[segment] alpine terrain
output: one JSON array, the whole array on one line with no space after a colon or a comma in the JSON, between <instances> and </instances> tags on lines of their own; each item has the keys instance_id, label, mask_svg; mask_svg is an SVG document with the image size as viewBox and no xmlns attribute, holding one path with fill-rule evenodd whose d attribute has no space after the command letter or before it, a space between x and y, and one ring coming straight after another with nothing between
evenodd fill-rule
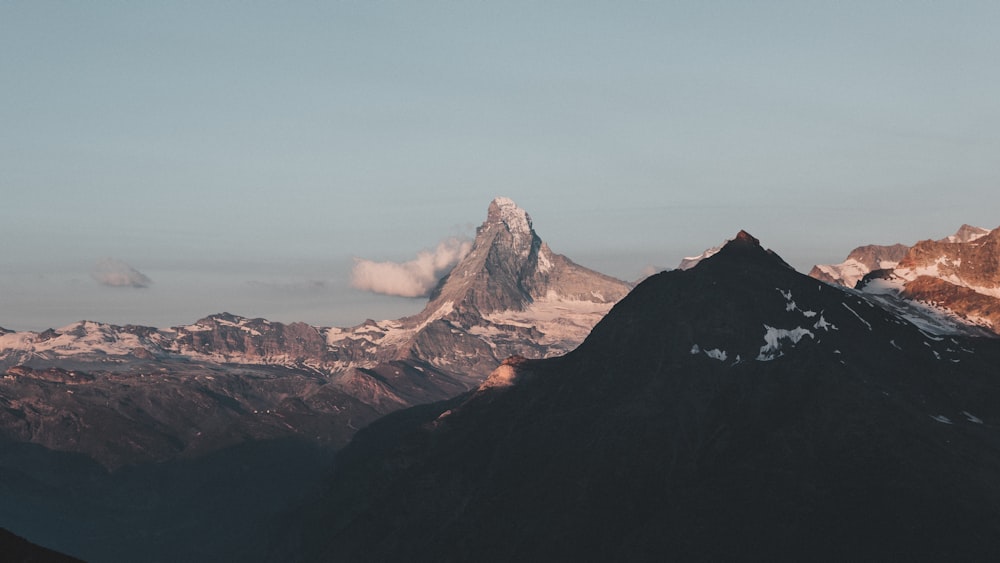
<instances>
[{"instance_id":1,"label":"alpine terrain","mask_svg":"<svg viewBox=\"0 0 1000 563\"><path fill-rule=\"evenodd\" d=\"M877 304L873 296L832 286L799 273L742 231L731 242L687 270L667 271L648 278L617 304L575 351L550 359L509 358L476 389L450 400L396 412L362 430L341 453L325 494L289 515L267 546L273 560L354 561L975 560L995 560L1000 553L1000 338L976 336L943 325L919 326Z\"/></svg>"},{"instance_id":2,"label":"alpine terrain","mask_svg":"<svg viewBox=\"0 0 1000 563\"><path fill-rule=\"evenodd\" d=\"M810 275L818 279L858 289L872 296L881 305L906 316L915 322L949 325L973 334L985 332L1000 333L1000 229L990 230L964 225L955 234L940 240L924 240L910 247L899 245L888 247L868 246L855 249L844 263L836 266L815 266ZM865 261L862 256L875 258Z\"/></svg>"},{"instance_id":3,"label":"alpine terrain","mask_svg":"<svg viewBox=\"0 0 1000 563\"><path fill-rule=\"evenodd\" d=\"M301 495L326 467L326 459L359 429L380 416L403 407L445 399L475 388L510 355L539 358L563 354L578 345L602 316L631 289L628 284L582 267L554 252L537 236L529 215L508 198L494 199L467 256L440 282L422 313L392 321L369 321L351 328L316 327L300 323L285 324L224 313L212 315L186 326L159 328L83 321L41 333L0 331L0 524L35 541L91 560L133 560L136 547L148 550L143 560L210 560L252 531L254 522Z\"/></svg>"}]
</instances>

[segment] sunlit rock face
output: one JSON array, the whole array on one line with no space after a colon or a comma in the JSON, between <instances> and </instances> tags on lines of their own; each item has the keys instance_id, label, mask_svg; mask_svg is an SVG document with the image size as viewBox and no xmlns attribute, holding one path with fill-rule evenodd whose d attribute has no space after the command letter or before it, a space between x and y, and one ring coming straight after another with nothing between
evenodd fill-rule
<instances>
[{"instance_id":1,"label":"sunlit rock face","mask_svg":"<svg viewBox=\"0 0 1000 563\"><path fill-rule=\"evenodd\" d=\"M880 304L898 312L906 311L909 318L928 326L938 325L934 330L980 334L985 333L1000 334L1000 229L989 230L964 224L956 233L939 240L923 240L910 247L895 245L891 247L867 246L856 249L844 264L814 267L810 275L824 281L858 289L872 295Z\"/></svg>"}]
</instances>

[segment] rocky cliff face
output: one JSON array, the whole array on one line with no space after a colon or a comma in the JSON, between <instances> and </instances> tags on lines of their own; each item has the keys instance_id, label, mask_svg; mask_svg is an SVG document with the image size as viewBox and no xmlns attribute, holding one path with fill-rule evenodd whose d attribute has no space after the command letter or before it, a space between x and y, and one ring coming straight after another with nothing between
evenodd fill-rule
<instances>
[{"instance_id":1,"label":"rocky cliff face","mask_svg":"<svg viewBox=\"0 0 1000 563\"><path fill-rule=\"evenodd\" d=\"M895 268L878 276L878 282L865 284L875 291L886 293L886 287L895 291L898 297L907 301L935 307L965 322L985 328L1000 335L1000 228L984 234L965 225L957 235L941 241L922 241L915 244Z\"/></svg>"},{"instance_id":2,"label":"rocky cliff face","mask_svg":"<svg viewBox=\"0 0 1000 563\"><path fill-rule=\"evenodd\" d=\"M894 269L895 274L905 279L911 280L921 276L929 276L941 279L956 285L969 288L984 294L1000 297L1000 228L967 241L921 241L910 248L906 255Z\"/></svg>"},{"instance_id":3,"label":"rocky cliff face","mask_svg":"<svg viewBox=\"0 0 1000 563\"><path fill-rule=\"evenodd\" d=\"M970 334L983 334L983 329L995 334L1000 333L1000 229L990 230L964 225L956 233L942 239L921 241L910 247L880 247L874 246L857 248L845 263L835 266L816 266L809 275L821 280L862 290L882 305L898 312L906 311L909 316ZM864 249L876 249L866 254L872 259L865 261L855 254ZM875 267L874 259L889 257ZM888 248L895 248L890 255L883 251ZM899 249L906 250L896 258Z\"/></svg>"}]
</instances>

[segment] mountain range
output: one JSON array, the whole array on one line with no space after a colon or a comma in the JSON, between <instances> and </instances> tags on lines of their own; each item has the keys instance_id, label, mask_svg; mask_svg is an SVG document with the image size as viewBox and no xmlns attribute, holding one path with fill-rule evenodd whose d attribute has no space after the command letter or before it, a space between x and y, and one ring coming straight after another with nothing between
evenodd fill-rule
<instances>
[{"instance_id":1,"label":"mountain range","mask_svg":"<svg viewBox=\"0 0 1000 563\"><path fill-rule=\"evenodd\" d=\"M744 231L718 251L688 269L664 272L645 280L611 310L579 347L564 356L544 360L508 359L477 389L450 400L394 413L362 430L340 456L325 493L294 513L269 544L272 560L419 561L906 560L994 560L1000 552L1000 384L994 369L1000 359L1000 339L931 333L884 308L866 294L829 285L798 273Z\"/></svg>"},{"instance_id":2,"label":"mountain range","mask_svg":"<svg viewBox=\"0 0 1000 563\"><path fill-rule=\"evenodd\" d=\"M539 358L566 353L582 341L592 327L631 286L583 267L554 252L536 235L529 215L508 198L493 200L469 254L440 282L422 313L394 321L369 321L351 328L316 327L300 323L285 324L224 313L209 316L189 325L165 329L84 321L38 333L0 330L0 367L4 374L0 390L0 437L81 453L112 469L123 465L200 455L249 440L304 437L343 446L355 429L394 409L453 396L478 385L503 359L512 355Z\"/></svg>"},{"instance_id":3,"label":"mountain range","mask_svg":"<svg viewBox=\"0 0 1000 563\"><path fill-rule=\"evenodd\" d=\"M1000 333L1000 228L991 230L964 224L956 233L940 240L925 240L908 247L900 244L889 246L870 245L856 248L842 264L815 266L809 275L817 279L851 288L856 288L875 297L882 306L892 309L918 323L946 326L972 334Z\"/></svg>"},{"instance_id":4,"label":"mountain range","mask_svg":"<svg viewBox=\"0 0 1000 563\"><path fill-rule=\"evenodd\" d=\"M233 543L227 536L251 533L253 509L247 503L273 511L304 494L333 454L359 429L386 413L409 406L445 399L475 388L509 355L538 358L564 354L575 347L631 285L586 268L551 250L535 232L530 215L506 197L493 200L469 252L434 290L423 312L400 320L368 321L351 328L314 327L303 323L286 324L225 313L212 315L190 325L162 328L83 321L41 332L0 332L0 523L49 546L90 558L126 561L138 546L158 545L159 560L189 559L198 552L186 544L202 543L201 560ZM71 534L50 524L62 519L79 530ZM220 521L226 532L205 530ZM94 542L91 538L114 536L116 541ZM201 506L205 498L215 498L210 507ZM159 484L170 483L168 496Z\"/></svg>"},{"instance_id":5,"label":"mountain range","mask_svg":"<svg viewBox=\"0 0 1000 563\"><path fill-rule=\"evenodd\" d=\"M340 560L533 560L780 559L986 558L997 554L1000 453L995 435L1000 390L991 371L1000 357L993 293L1000 285L999 232L965 226L950 238L907 245L860 247L841 265L817 266L807 278L742 230L737 236L635 286L577 265L541 242L527 213L506 197L492 201L469 252L434 288L423 311L411 317L341 328L279 323L222 313L179 327L115 326L87 320L44 332L0 332L0 524L33 541L91 561Z\"/></svg>"}]
</instances>

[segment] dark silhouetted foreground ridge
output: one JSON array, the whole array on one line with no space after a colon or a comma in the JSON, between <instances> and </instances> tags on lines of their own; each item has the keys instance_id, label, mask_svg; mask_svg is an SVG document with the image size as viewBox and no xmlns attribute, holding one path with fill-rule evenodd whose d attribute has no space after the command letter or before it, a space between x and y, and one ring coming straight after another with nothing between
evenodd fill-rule
<instances>
[{"instance_id":1,"label":"dark silhouetted foreground ridge","mask_svg":"<svg viewBox=\"0 0 1000 563\"><path fill-rule=\"evenodd\" d=\"M958 560L996 560L1000 550L1000 386L995 367L1000 359L997 340L932 335L863 298L798 273L743 231L717 253L688 270L664 272L647 279L619 302L579 348L562 358L506 361L479 389L449 401L394 413L359 433L340 457L327 494L293 516L269 548L273 559L369 561Z\"/></svg>"}]
</instances>

